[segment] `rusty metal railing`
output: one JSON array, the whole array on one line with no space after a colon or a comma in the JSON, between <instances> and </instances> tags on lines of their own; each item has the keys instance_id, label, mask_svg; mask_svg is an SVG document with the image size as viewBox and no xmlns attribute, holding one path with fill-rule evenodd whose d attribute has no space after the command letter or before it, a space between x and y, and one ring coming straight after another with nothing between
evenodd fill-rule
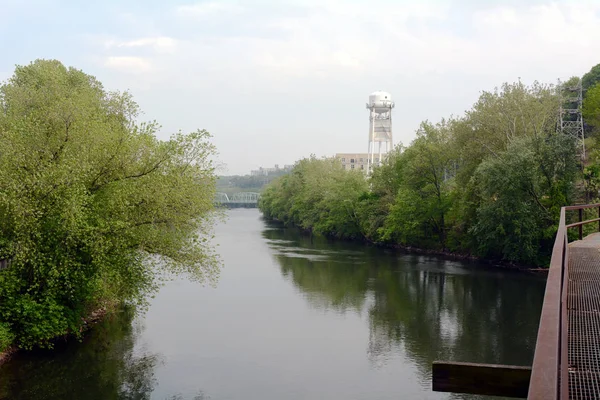
<instances>
[{"instance_id":1,"label":"rusty metal railing","mask_svg":"<svg viewBox=\"0 0 600 400\"><path fill-rule=\"evenodd\" d=\"M568 358L568 329L567 306L567 290L569 267L568 229L577 227L580 241L583 237L583 226L590 223L598 222L600 232L600 204L569 206L561 208L558 230L553 248L538 333L528 395L529 400L569 400L568 375L569 371ZM598 218L583 221L583 210L598 208ZM578 211L579 222L566 224L566 211Z\"/></svg>"}]
</instances>

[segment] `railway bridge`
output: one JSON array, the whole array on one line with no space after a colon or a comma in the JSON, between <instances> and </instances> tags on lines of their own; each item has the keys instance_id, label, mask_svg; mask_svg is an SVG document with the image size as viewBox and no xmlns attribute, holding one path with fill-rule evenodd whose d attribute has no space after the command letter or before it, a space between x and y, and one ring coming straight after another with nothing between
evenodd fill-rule
<instances>
[{"instance_id":1,"label":"railway bridge","mask_svg":"<svg viewBox=\"0 0 600 400\"><path fill-rule=\"evenodd\" d=\"M220 192L216 193L215 203L221 206L229 208L258 208L258 201L260 197L260 194L255 192L241 192L233 194L230 198L226 193Z\"/></svg>"}]
</instances>

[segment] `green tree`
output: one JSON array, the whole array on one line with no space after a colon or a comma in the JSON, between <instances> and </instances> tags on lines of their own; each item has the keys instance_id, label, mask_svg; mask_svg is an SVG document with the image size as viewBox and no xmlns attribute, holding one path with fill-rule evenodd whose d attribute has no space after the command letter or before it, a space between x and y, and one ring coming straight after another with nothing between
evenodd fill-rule
<instances>
[{"instance_id":1,"label":"green tree","mask_svg":"<svg viewBox=\"0 0 600 400\"><path fill-rule=\"evenodd\" d=\"M505 84L492 92L483 92L478 100L462 119L456 122L453 127L454 139L453 143L459 162L459 166L456 177L456 187L461 189L454 200L453 210L456 214L455 223L450 234L456 247L468 252L482 252L477 250L481 243L472 227L480 223L483 215L479 209L482 203L481 192L475 185L474 178L480 165L484 162L497 159L515 142L528 138L544 138L555 133L560 100L556 87L536 82L529 87L520 82L511 84ZM494 216L490 215L490 223L494 223Z\"/></svg>"},{"instance_id":2,"label":"green tree","mask_svg":"<svg viewBox=\"0 0 600 400\"><path fill-rule=\"evenodd\" d=\"M594 86L598 83L600 82L600 64L598 64L591 68L591 70L582 77L582 86L584 91L585 91Z\"/></svg>"},{"instance_id":3,"label":"green tree","mask_svg":"<svg viewBox=\"0 0 600 400\"><path fill-rule=\"evenodd\" d=\"M522 138L514 142L497 157L487 159L478 168L474 177L481 201L477 210L477 221L472 228L472 232L477 239L480 254L490 257L502 258L511 261L541 265L546 263L556 230L556 224L561 206L569 204L572 198L577 169L575 144L572 137L556 134L545 138Z\"/></svg>"},{"instance_id":4,"label":"green tree","mask_svg":"<svg viewBox=\"0 0 600 400\"><path fill-rule=\"evenodd\" d=\"M14 74L0 89L0 249L0 258L12 258L12 267L0 272L0 321L9 326L20 346L48 345L55 336L81 331L82 319L93 310L122 302L143 302L147 294L154 290L163 272L186 273L193 279L210 279L216 276L218 264L206 241L205 232L212 222L215 179L210 159L214 151L206 131L174 135L169 141L160 141L154 136L159 127L155 122L137 124L138 107L128 93L107 92L94 77L73 68L67 68L57 61L37 60L29 65L17 67Z\"/></svg>"},{"instance_id":5,"label":"green tree","mask_svg":"<svg viewBox=\"0 0 600 400\"><path fill-rule=\"evenodd\" d=\"M316 233L343 238L362 238L357 210L361 195L368 190L367 182L361 171L345 171L337 159L318 159L314 156L297 162L290 174L282 177L272 183L262 194L259 207L267 218L277 219Z\"/></svg>"},{"instance_id":6,"label":"green tree","mask_svg":"<svg viewBox=\"0 0 600 400\"><path fill-rule=\"evenodd\" d=\"M454 168L456 161L451 145L452 135L452 123L448 121L443 121L436 125L426 122L422 124L415 140L397 162L404 164L402 172L403 177L389 215L382 229L382 239L387 240L394 240L406 245L410 243L445 248L446 244L447 217L451 204L452 181L455 172Z\"/></svg>"},{"instance_id":7,"label":"green tree","mask_svg":"<svg viewBox=\"0 0 600 400\"><path fill-rule=\"evenodd\" d=\"M362 235L368 240L374 242L382 241L382 228L389 213L391 208L395 201L397 193L403 182L405 164L403 161L403 151L406 149L400 144L393 149L384 159L381 165L374 168L369 179L371 190L362 194L359 200L356 211Z\"/></svg>"},{"instance_id":8,"label":"green tree","mask_svg":"<svg viewBox=\"0 0 600 400\"><path fill-rule=\"evenodd\" d=\"M587 91L585 99L583 103L583 117L587 124L591 125L595 128L600 128L600 83L593 86Z\"/></svg>"},{"instance_id":9,"label":"green tree","mask_svg":"<svg viewBox=\"0 0 600 400\"><path fill-rule=\"evenodd\" d=\"M527 86L520 81L512 84L505 83L502 87L491 92L484 91L478 100L459 123L455 123L454 130L455 144L460 162L460 167L457 177L458 184L466 187L474 172L482 161L490 156L495 157L506 149L511 142L522 136L545 136L556 131L557 112L561 103L554 86L537 83Z\"/></svg>"}]
</instances>

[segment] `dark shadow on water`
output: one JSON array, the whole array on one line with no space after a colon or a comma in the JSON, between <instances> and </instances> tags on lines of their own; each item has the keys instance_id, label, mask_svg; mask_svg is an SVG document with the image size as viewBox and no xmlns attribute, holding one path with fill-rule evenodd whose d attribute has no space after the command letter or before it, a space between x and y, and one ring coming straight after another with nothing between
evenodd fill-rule
<instances>
[{"instance_id":1,"label":"dark shadow on water","mask_svg":"<svg viewBox=\"0 0 600 400\"><path fill-rule=\"evenodd\" d=\"M107 400L114 399L138 400L148 399L156 384L154 369L161 361L161 356L134 347L142 326L133 321L133 313L127 310L123 310L110 316L91 330L81 342L72 341L57 344L54 350L42 350L21 353L8 363L0 367L0 399L12 400L75 399Z\"/></svg>"},{"instance_id":2,"label":"dark shadow on water","mask_svg":"<svg viewBox=\"0 0 600 400\"><path fill-rule=\"evenodd\" d=\"M400 254L354 243L338 242L316 237L311 238L295 229L265 229L262 234L272 249L282 274L303 293L308 303L313 307L340 313L355 312L362 315L367 312L370 336L366 348L367 355L374 369L385 365L388 359L396 354L406 354L418 370L424 386L430 385L431 362L438 360L523 365L531 365L534 351L545 284L544 278L514 271L507 271L426 256ZM474 398L456 395L455 398ZM315 258L318 253L324 257Z\"/></svg>"},{"instance_id":3,"label":"dark shadow on water","mask_svg":"<svg viewBox=\"0 0 600 400\"><path fill-rule=\"evenodd\" d=\"M357 243L338 241L302 234L296 230L269 223L261 233L277 263L275 272L284 276L312 308L334 314L360 317L369 334L364 344L364 353L373 369L384 368L394 358L404 361L417 371L424 392L430 391L431 363L435 360L531 365L545 283L543 278L522 273L501 270L421 255L407 255ZM154 399L161 400L208 400L212 397L201 392L151 394L157 387L157 371L165 361L161 355L147 350L141 340L143 327L130 311L122 311L95 326L80 343L76 341L59 344L54 350L22 353L0 368L0 400L67 400L71 399L112 400ZM475 398L452 394L451 398ZM219 394L211 392L216 400Z\"/></svg>"}]
</instances>

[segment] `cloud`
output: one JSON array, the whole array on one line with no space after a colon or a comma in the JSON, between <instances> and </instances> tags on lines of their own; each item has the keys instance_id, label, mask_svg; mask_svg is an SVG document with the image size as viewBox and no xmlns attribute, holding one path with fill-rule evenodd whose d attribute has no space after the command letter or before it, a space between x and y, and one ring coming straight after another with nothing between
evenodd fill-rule
<instances>
[{"instance_id":1,"label":"cloud","mask_svg":"<svg viewBox=\"0 0 600 400\"><path fill-rule=\"evenodd\" d=\"M475 34L471 40L476 51L488 61L476 60L471 68L476 69L486 66L496 71L503 69L537 71L543 76L547 71L570 70L572 75L580 74L600 61L597 56L600 46L596 40L600 35L600 3L589 2L567 3L552 3L536 5L525 8L513 8L499 7L475 12L471 21Z\"/></svg>"},{"instance_id":2,"label":"cloud","mask_svg":"<svg viewBox=\"0 0 600 400\"><path fill-rule=\"evenodd\" d=\"M416 22L439 21L446 19L449 8L438 5L419 3L397 2L385 7L332 0L318 1L305 0L279 3L269 6L259 4L243 9L234 3L212 2L176 7L177 17L195 17L206 18L209 25L202 25L202 32L210 25L210 33L192 34L180 51L192 63L195 55L204 68L210 69L213 62L225 70L242 65L259 75L272 78L276 76L283 78L338 76L342 74L358 74L382 67L385 58L391 61L390 54L398 50L398 46L386 46L387 42L397 40L407 36L398 26ZM387 54L381 54L383 45L391 51Z\"/></svg>"},{"instance_id":3,"label":"cloud","mask_svg":"<svg viewBox=\"0 0 600 400\"><path fill-rule=\"evenodd\" d=\"M573 64L591 64L600 46L594 39L600 36L600 4L593 2L532 4L527 6L476 6L457 10L448 3L374 0L372 4L333 0L298 0L266 5L260 2L244 9L236 3L211 1L175 7L174 22L188 18L207 18L206 25L184 24L177 29L178 40L171 35L143 36L130 40L111 40L108 47L115 50L152 48L156 53L170 52L168 60L158 54L121 54L125 56L144 56L154 64L163 64L162 70L188 68L209 73L226 75L230 84L235 86L237 80L255 79L280 83L313 78L319 80L330 78L353 80L398 75L413 77L431 74L469 74L518 78L524 70L537 67L548 71L571 68Z\"/></svg>"},{"instance_id":4,"label":"cloud","mask_svg":"<svg viewBox=\"0 0 600 400\"><path fill-rule=\"evenodd\" d=\"M123 72L130 73L136 73L147 72L151 70L152 66L150 62L146 59L141 57L123 56L110 56L105 59L104 66L113 69Z\"/></svg>"},{"instance_id":5,"label":"cloud","mask_svg":"<svg viewBox=\"0 0 600 400\"><path fill-rule=\"evenodd\" d=\"M151 46L157 48L171 48L175 46L177 42L173 38L167 37L151 37L147 38L142 38L134 40L122 42L117 44L117 47L138 47Z\"/></svg>"},{"instance_id":6,"label":"cloud","mask_svg":"<svg viewBox=\"0 0 600 400\"><path fill-rule=\"evenodd\" d=\"M113 38L108 40L104 41L104 47L108 49L123 48L151 48L157 52L170 52L174 51L177 45L178 41L173 38L164 36L159 36L155 37L143 37L132 40L117 40Z\"/></svg>"},{"instance_id":7,"label":"cloud","mask_svg":"<svg viewBox=\"0 0 600 400\"><path fill-rule=\"evenodd\" d=\"M234 3L230 3L219 1L210 1L189 5L184 5L176 7L176 14L180 16L188 18L201 19L220 14L221 16L224 14L238 14L244 11L242 7Z\"/></svg>"},{"instance_id":8,"label":"cloud","mask_svg":"<svg viewBox=\"0 0 600 400\"><path fill-rule=\"evenodd\" d=\"M594 63L594 55L600 48L595 39L600 37L600 3L590 2L566 3L551 3L516 7L504 6L462 10L458 19L455 9L432 3L409 4L401 2L374 4L327 1L310 5L298 16L273 17L265 25L273 31L273 38L256 39L250 43L251 62L273 74L295 76L333 77L346 74L355 78L380 74L401 74L407 76L416 76L430 73L504 75L509 71L516 78L522 70L538 69L547 71L550 64L556 72L557 68L571 68L575 65Z\"/></svg>"},{"instance_id":9,"label":"cloud","mask_svg":"<svg viewBox=\"0 0 600 400\"><path fill-rule=\"evenodd\" d=\"M261 143L257 148L269 149L256 154L261 163L289 162L312 152L331 154L337 151L360 151L364 146L365 117L361 112L364 96L376 89L390 90L396 101L395 139L410 143L421 119L435 120L454 114L460 114L476 101L479 92L514 80L551 82L583 74L600 61L600 2L583 0L576 2L544 0L518 3L514 1L460 1L461 7L450 7L459 0L410 2L401 0L374 0L362 2L334 0L263 0L255 3L249 0L239 4L211 2L161 9L161 18L151 18L153 10L140 16L157 22L120 35L114 30L109 47L100 42L88 48L104 51L102 61L116 72L106 75L137 92L145 102L144 108L172 128L203 126L217 134L215 141L223 152L224 160L242 173L252 158L239 143ZM170 97L169 108L164 105L164 96ZM137 80L132 71L144 72Z\"/></svg>"}]
</instances>

